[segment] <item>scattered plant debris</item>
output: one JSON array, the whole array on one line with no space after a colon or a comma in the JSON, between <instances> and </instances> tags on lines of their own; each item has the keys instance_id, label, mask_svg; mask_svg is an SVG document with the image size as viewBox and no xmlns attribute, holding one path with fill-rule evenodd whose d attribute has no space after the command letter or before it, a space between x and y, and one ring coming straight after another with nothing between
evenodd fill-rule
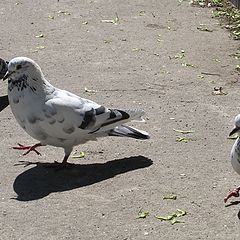
<instances>
[{"instance_id":1,"label":"scattered plant debris","mask_svg":"<svg viewBox=\"0 0 240 240\"><path fill-rule=\"evenodd\" d=\"M142 218L140 219L145 218L148 216L149 216L149 212L147 211L142 211L142 209L138 212L137 217L138 219Z\"/></svg>"},{"instance_id":2,"label":"scattered plant debris","mask_svg":"<svg viewBox=\"0 0 240 240\"><path fill-rule=\"evenodd\" d=\"M170 195L163 196L163 200L168 200L168 199L172 200L176 200L177 199L177 195L172 194Z\"/></svg>"},{"instance_id":3,"label":"scattered plant debris","mask_svg":"<svg viewBox=\"0 0 240 240\"><path fill-rule=\"evenodd\" d=\"M162 221L170 221L172 225L178 223L183 223L185 222L178 219L179 218L187 214L187 212L183 210L179 209L176 210L176 211L172 213L165 216L161 216L155 215L155 219L156 218Z\"/></svg>"},{"instance_id":4,"label":"scattered plant debris","mask_svg":"<svg viewBox=\"0 0 240 240\"><path fill-rule=\"evenodd\" d=\"M194 133L196 131L190 130L185 130L173 129L173 131L184 134Z\"/></svg>"}]
</instances>

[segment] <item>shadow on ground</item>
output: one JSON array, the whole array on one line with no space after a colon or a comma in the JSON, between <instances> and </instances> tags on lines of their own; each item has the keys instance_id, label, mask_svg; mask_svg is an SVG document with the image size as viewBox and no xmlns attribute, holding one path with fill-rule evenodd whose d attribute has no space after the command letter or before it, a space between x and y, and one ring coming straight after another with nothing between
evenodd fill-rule
<instances>
[{"instance_id":1,"label":"shadow on ground","mask_svg":"<svg viewBox=\"0 0 240 240\"><path fill-rule=\"evenodd\" d=\"M39 163L34 167L25 171L16 177L13 186L14 190L17 194L17 200L21 201L25 201L36 200L44 197L48 195L53 192L60 192L82 187L97 183L115 176L121 174L138 169L149 167L153 161L143 156L135 156L133 157L120 159L109 161L105 163L86 164L82 165L78 164L73 164L69 167L65 169L57 170L56 168L50 167L51 163Z\"/></svg>"}]
</instances>

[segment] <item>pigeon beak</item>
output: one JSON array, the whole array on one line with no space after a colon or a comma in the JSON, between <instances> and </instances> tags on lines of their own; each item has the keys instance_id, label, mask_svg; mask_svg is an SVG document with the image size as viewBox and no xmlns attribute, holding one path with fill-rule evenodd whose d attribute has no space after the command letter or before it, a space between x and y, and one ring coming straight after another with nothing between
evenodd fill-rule
<instances>
[{"instance_id":1,"label":"pigeon beak","mask_svg":"<svg viewBox=\"0 0 240 240\"><path fill-rule=\"evenodd\" d=\"M231 136L240 131L240 127L236 127L230 132L229 136Z\"/></svg>"},{"instance_id":2,"label":"pigeon beak","mask_svg":"<svg viewBox=\"0 0 240 240\"><path fill-rule=\"evenodd\" d=\"M11 72L7 71L3 78L3 81L10 77L12 73L13 73L15 72Z\"/></svg>"}]
</instances>

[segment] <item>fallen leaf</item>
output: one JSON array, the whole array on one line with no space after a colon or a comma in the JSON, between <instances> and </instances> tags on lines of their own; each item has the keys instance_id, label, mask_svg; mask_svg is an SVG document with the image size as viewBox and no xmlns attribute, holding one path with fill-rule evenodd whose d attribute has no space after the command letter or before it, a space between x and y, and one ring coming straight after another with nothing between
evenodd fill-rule
<instances>
[{"instance_id":1,"label":"fallen leaf","mask_svg":"<svg viewBox=\"0 0 240 240\"><path fill-rule=\"evenodd\" d=\"M175 216L171 215L163 216L159 216L155 215L155 219L156 218L162 221L168 221L170 220Z\"/></svg>"},{"instance_id":2,"label":"fallen leaf","mask_svg":"<svg viewBox=\"0 0 240 240\"><path fill-rule=\"evenodd\" d=\"M173 127L173 131L184 134L194 133L196 131L190 130L186 130L174 129Z\"/></svg>"},{"instance_id":3,"label":"fallen leaf","mask_svg":"<svg viewBox=\"0 0 240 240\"><path fill-rule=\"evenodd\" d=\"M180 217L186 215L187 213L185 210L177 209L175 213L177 217Z\"/></svg>"},{"instance_id":4,"label":"fallen leaf","mask_svg":"<svg viewBox=\"0 0 240 240\"><path fill-rule=\"evenodd\" d=\"M171 221L172 226L173 225L177 223L184 223L184 221L181 221L174 217Z\"/></svg>"},{"instance_id":5,"label":"fallen leaf","mask_svg":"<svg viewBox=\"0 0 240 240\"><path fill-rule=\"evenodd\" d=\"M178 199L177 198L177 195L171 194L173 195L169 195L163 196L163 200L169 199L174 200Z\"/></svg>"},{"instance_id":6,"label":"fallen leaf","mask_svg":"<svg viewBox=\"0 0 240 240\"><path fill-rule=\"evenodd\" d=\"M179 53L175 55L174 58L177 59L181 59L185 57L184 53Z\"/></svg>"},{"instance_id":7,"label":"fallen leaf","mask_svg":"<svg viewBox=\"0 0 240 240\"><path fill-rule=\"evenodd\" d=\"M106 23L112 23L116 25L119 23L119 18L117 13L115 13L116 17L113 19L109 19L111 20L107 19L101 20L101 22Z\"/></svg>"},{"instance_id":8,"label":"fallen leaf","mask_svg":"<svg viewBox=\"0 0 240 240\"><path fill-rule=\"evenodd\" d=\"M71 158L84 158L85 157L85 153L81 151L79 154L80 155L72 155Z\"/></svg>"},{"instance_id":9,"label":"fallen leaf","mask_svg":"<svg viewBox=\"0 0 240 240\"><path fill-rule=\"evenodd\" d=\"M176 211L172 213L165 216L161 216L155 215L155 219L156 218L162 221L170 221L172 225L176 223L184 223L184 222L179 220L178 218L183 216L187 214L187 212L183 210L179 209L176 210Z\"/></svg>"},{"instance_id":10,"label":"fallen leaf","mask_svg":"<svg viewBox=\"0 0 240 240\"><path fill-rule=\"evenodd\" d=\"M147 218L145 217L149 216L149 212L148 211L144 211L140 210L137 215L138 220L140 218Z\"/></svg>"}]
</instances>

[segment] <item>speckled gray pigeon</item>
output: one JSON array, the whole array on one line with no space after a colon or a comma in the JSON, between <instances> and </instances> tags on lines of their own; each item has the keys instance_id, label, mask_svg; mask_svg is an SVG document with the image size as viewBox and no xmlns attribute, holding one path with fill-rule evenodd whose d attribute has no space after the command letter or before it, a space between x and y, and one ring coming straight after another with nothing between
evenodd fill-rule
<instances>
[{"instance_id":1,"label":"speckled gray pigeon","mask_svg":"<svg viewBox=\"0 0 240 240\"><path fill-rule=\"evenodd\" d=\"M69 156L72 151L74 146L85 143L90 140L96 140L100 137L112 136L129 137L137 139L149 139L148 133L123 124L135 120L143 120L144 111L137 109L122 110L114 109L109 109L94 102L80 97L67 91L59 89L50 84L45 78L39 66L31 59L24 57L18 57L11 60L8 65L8 71L3 79L8 79L8 93L10 105L13 113L20 126L31 136L40 142L32 146L26 146L20 145L17 149L29 149L25 154L34 151L39 153L35 148L45 145L51 145L57 147L63 147L65 154L62 164L65 165Z\"/></svg>"}]
</instances>

